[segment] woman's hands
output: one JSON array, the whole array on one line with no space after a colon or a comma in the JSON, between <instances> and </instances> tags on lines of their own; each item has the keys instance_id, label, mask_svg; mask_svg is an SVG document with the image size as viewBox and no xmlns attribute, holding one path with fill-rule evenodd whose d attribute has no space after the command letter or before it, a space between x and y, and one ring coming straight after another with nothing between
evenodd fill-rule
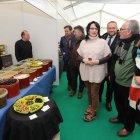
<instances>
[{"instance_id":1,"label":"woman's hands","mask_svg":"<svg viewBox=\"0 0 140 140\"><path fill-rule=\"evenodd\" d=\"M94 60L96 59L90 60L88 58L84 58L83 61L86 65L92 65L90 66L97 65L99 64L99 60Z\"/></svg>"},{"instance_id":2,"label":"woman's hands","mask_svg":"<svg viewBox=\"0 0 140 140\"><path fill-rule=\"evenodd\" d=\"M86 65L87 65L91 64L89 63L89 59L88 58L84 58L83 61Z\"/></svg>"},{"instance_id":3,"label":"woman's hands","mask_svg":"<svg viewBox=\"0 0 140 140\"><path fill-rule=\"evenodd\" d=\"M91 60L90 63L90 65L98 65L99 64L99 60Z\"/></svg>"}]
</instances>

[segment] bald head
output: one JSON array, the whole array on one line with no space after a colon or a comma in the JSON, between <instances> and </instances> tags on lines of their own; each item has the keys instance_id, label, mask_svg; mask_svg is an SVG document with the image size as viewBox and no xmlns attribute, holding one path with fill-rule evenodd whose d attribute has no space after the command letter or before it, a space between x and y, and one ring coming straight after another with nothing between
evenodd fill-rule
<instances>
[{"instance_id":1,"label":"bald head","mask_svg":"<svg viewBox=\"0 0 140 140\"><path fill-rule=\"evenodd\" d=\"M28 32L29 31L24 30L23 32L22 30L21 36L24 41L29 41L30 40L30 36Z\"/></svg>"}]
</instances>

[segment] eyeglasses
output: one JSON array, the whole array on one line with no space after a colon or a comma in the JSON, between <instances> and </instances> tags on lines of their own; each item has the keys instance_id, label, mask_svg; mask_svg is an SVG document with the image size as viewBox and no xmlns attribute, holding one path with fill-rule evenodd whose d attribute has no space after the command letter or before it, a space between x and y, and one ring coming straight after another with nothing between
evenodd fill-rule
<instances>
[{"instance_id":1,"label":"eyeglasses","mask_svg":"<svg viewBox=\"0 0 140 140\"><path fill-rule=\"evenodd\" d=\"M124 31L129 29L128 28L120 28L120 31Z\"/></svg>"},{"instance_id":2,"label":"eyeglasses","mask_svg":"<svg viewBox=\"0 0 140 140\"><path fill-rule=\"evenodd\" d=\"M92 30L99 30L96 28L89 28Z\"/></svg>"}]
</instances>

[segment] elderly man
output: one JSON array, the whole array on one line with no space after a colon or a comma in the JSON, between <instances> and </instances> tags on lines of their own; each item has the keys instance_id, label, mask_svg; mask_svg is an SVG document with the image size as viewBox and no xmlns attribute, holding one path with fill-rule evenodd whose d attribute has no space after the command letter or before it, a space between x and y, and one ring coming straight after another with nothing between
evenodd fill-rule
<instances>
[{"instance_id":1,"label":"elderly man","mask_svg":"<svg viewBox=\"0 0 140 140\"><path fill-rule=\"evenodd\" d=\"M76 94L77 88L77 83L78 85L77 80L79 76L79 88L78 99L82 98L82 94L84 87L85 86L83 80L82 82L79 70L80 64L79 56L77 50L78 49L81 42L84 38L85 37L84 32L84 28L82 26L78 25L79 26L74 27L74 32L75 40L73 44L73 47L71 48L69 61L69 65L71 69L71 76L73 80L72 83L72 89L70 94L68 95L73 96Z\"/></svg>"},{"instance_id":2,"label":"elderly man","mask_svg":"<svg viewBox=\"0 0 140 140\"><path fill-rule=\"evenodd\" d=\"M112 123L116 123L120 122L124 124L124 127L120 130L119 130L117 134L120 136L126 136L131 133L134 129L134 125L135 121L132 122L134 123L130 123L130 120L135 120L132 112L129 105L129 91L136 66L135 59L137 55L137 48L135 44L139 41L140 38L139 33L139 23L135 20L129 20L125 22L120 29L120 41L117 45L113 55L114 60L116 60L114 69L115 77L114 96L114 98L118 115L116 118L111 118L110 121Z\"/></svg>"},{"instance_id":3,"label":"elderly man","mask_svg":"<svg viewBox=\"0 0 140 140\"><path fill-rule=\"evenodd\" d=\"M28 40L30 40L30 36L28 32L29 31L23 30L25 31L22 31L21 35L22 39L18 40L15 44L15 54L17 61L20 61L28 58L32 58L33 57L32 50L32 45L30 41Z\"/></svg>"},{"instance_id":4,"label":"elderly man","mask_svg":"<svg viewBox=\"0 0 140 140\"><path fill-rule=\"evenodd\" d=\"M111 50L112 54L114 53L116 42L117 42L119 38L118 31L117 23L114 21L110 21L107 25L107 33L106 33L101 37L106 40ZM100 97L99 95L100 102L101 100L101 96L103 92L104 86L105 81L107 81L107 85L106 98L106 107L107 111L111 111L112 109L111 103L113 92L113 84L112 80L110 83L108 76L109 78L109 74L103 81L101 84L100 90L99 93ZM111 57L108 63L108 72L110 72L110 69L112 61L112 57Z\"/></svg>"}]
</instances>

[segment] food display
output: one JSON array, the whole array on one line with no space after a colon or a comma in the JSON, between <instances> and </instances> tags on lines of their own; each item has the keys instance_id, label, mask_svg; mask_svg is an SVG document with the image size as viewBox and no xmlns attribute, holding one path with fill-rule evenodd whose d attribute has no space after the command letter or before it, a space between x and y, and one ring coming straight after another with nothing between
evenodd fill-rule
<instances>
[{"instance_id":1,"label":"food display","mask_svg":"<svg viewBox=\"0 0 140 140\"><path fill-rule=\"evenodd\" d=\"M43 72L44 72L48 71L49 67L49 63L47 62L43 62L42 68L43 66Z\"/></svg>"},{"instance_id":2,"label":"food display","mask_svg":"<svg viewBox=\"0 0 140 140\"><path fill-rule=\"evenodd\" d=\"M41 61L45 64L46 63L48 63L48 67L52 67L53 63L54 62L50 59L45 59Z\"/></svg>"},{"instance_id":3,"label":"food display","mask_svg":"<svg viewBox=\"0 0 140 140\"><path fill-rule=\"evenodd\" d=\"M43 107L44 103L44 98L42 96L38 95L28 95L30 96L26 96L16 101L14 105L13 106L14 110L18 113L22 114L26 114L33 113L37 111Z\"/></svg>"},{"instance_id":4,"label":"food display","mask_svg":"<svg viewBox=\"0 0 140 140\"><path fill-rule=\"evenodd\" d=\"M43 62L39 61L29 61L28 63L27 61L27 66L34 67L39 67L43 65Z\"/></svg>"},{"instance_id":5,"label":"food display","mask_svg":"<svg viewBox=\"0 0 140 140\"><path fill-rule=\"evenodd\" d=\"M34 79L37 75L37 70L35 69L24 69L24 71L23 69L21 73L24 74L29 74L31 76L29 78L30 82L34 80Z\"/></svg>"},{"instance_id":6,"label":"food display","mask_svg":"<svg viewBox=\"0 0 140 140\"><path fill-rule=\"evenodd\" d=\"M21 90L22 89L28 87L30 84L30 80L29 79L30 75L28 74L19 74L15 76L14 77L14 78L19 80L19 85Z\"/></svg>"},{"instance_id":7,"label":"food display","mask_svg":"<svg viewBox=\"0 0 140 140\"><path fill-rule=\"evenodd\" d=\"M15 68L13 71L17 71L20 72L24 69L20 67Z\"/></svg>"},{"instance_id":8,"label":"food display","mask_svg":"<svg viewBox=\"0 0 140 140\"><path fill-rule=\"evenodd\" d=\"M6 104L7 96L8 92L7 89L3 88L0 88L0 108L4 107Z\"/></svg>"},{"instance_id":9,"label":"food display","mask_svg":"<svg viewBox=\"0 0 140 140\"><path fill-rule=\"evenodd\" d=\"M20 74L13 77L16 79L20 79L18 80L28 78L30 76L27 74Z\"/></svg>"},{"instance_id":10,"label":"food display","mask_svg":"<svg viewBox=\"0 0 140 140\"><path fill-rule=\"evenodd\" d=\"M8 94L7 98L11 98L17 96L18 95L20 90L19 89L19 83L17 79L9 79L5 80L0 80L0 88L4 88L8 90Z\"/></svg>"},{"instance_id":11,"label":"food display","mask_svg":"<svg viewBox=\"0 0 140 140\"><path fill-rule=\"evenodd\" d=\"M35 67L30 69L35 70L36 70L36 76L39 77L43 75L43 67L42 66L40 67Z\"/></svg>"},{"instance_id":12,"label":"food display","mask_svg":"<svg viewBox=\"0 0 140 140\"><path fill-rule=\"evenodd\" d=\"M28 58L30 59L26 59L19 62L15 65L13 65L9 67L3 68L5 69L0 70L0 88L5 88L9 91L8 92L7 98L12 98L18 95L21 89L28 87L33 80L37 77L39 77L43 75L43 71L44 72L48 71L49 67L53 67L52 66L53 61L50 59L44 59Z\"/></svg>"},{"instance_id":13,"label":"food display","mask_svg":"<svg viewBox=\"0 0 140 140\"><path fill-rule=\"evenodd\" d=\"M33 70L31 69L25 69L21 71L23 72L22 73L28 74L33 72Z\"/></svg>"},{"instance_id":14,"label":"food display","mask_svg":"<svg viewBox=\"0 0 140 140\"><path fill-rule=\"evenodd\" d=\"M6 79L8 80L4 80L0 81L0 85L9 85L13 84L17 82L17 79Z\"/></svg>"},{"instance_id":15,"label":"food display","mask_svg":"<svg viewBox=\"0 0 140 140\"><path fill-rule=\"evenodd\" d=\"M13 77L15 75L19 73L20 72L10 70L8 71L4 71L4 73L0 74L0 79L9 79Z\"/></svg>"}]
</instances>

